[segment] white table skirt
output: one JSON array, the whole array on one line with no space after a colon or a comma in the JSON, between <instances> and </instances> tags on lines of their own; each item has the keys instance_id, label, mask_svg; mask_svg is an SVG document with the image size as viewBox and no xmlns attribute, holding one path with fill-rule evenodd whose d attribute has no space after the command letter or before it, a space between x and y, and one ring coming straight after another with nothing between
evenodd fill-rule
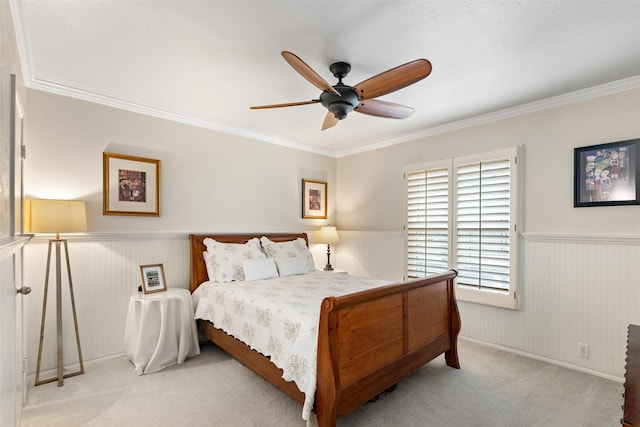
<instances>
[{"instance_id":1,"label":"white table skirt","mask_svg":"<svg viewBox=\"0 0 640 427\"><path fill-rule=\"evenodd\" d=\"M186 289L171 288L164 292L145 294L139 293L131 297L129 305L125 331L125 352L130 361L134 364L135 371L138 375L155 372L172 365L182 363L189 357L198 355L200 351L192 301L190 292Z\"/></svg>"}]
</instances>

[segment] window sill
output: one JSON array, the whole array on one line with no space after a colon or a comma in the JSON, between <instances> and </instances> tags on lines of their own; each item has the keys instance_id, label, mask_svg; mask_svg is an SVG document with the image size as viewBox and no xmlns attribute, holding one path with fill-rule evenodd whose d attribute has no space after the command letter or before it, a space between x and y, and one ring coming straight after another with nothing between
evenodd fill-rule
<instances>
[{"instance_id":1,"label":"window sill","mask_svg":"<svg viewBox=\"0 0 640 427\"><path fill-rule=\"evenodd\" d=\"M481 290L474 288L460 285L456 287L456 294L457 300L487 305L514 310L517 310L517 301L514 292L503 292L487 290Z\"/></svg>"}]
</instances>

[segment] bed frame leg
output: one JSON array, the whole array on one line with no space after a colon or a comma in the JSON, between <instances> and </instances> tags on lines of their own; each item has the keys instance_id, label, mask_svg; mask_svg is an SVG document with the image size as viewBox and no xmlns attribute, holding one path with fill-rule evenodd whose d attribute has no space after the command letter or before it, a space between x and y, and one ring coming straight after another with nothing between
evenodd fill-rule
<instances>
[{"instance_id":1,"label":"bed frame leg","mask_svg":"<svg viewBox=\"0 0 640 427\"><path fill-rule=\"evenodd\" d=\"M459 369L460 369L460 365L457 352L457 348L445 352L445 360L447 365L454 368Z\"/></svg>"},{"instance_id":2,"label":"bed frame leg","mask_svg":"<svg viewBox=\"0 0 640 427\"><path fill-rule=\"evenodd\" d=\"M457 346L458 336L461 330L461 321L459 312L455 297L455 283L454 279L448 280L448 285L450 308L450 315L449 319L450 323L450 349L445 352L445 360L447 365L456 369L460 369Z\"/></svg>"},{"instance_id":3,"label":"bed frame leg","mask_svg":"<svg viewBox=\"0 0 640 427\"><path fill-rule=\"evenodd\" d=\"M325 414L322 414L319 410L316 414L317 419L318 427L336 427L336 419L335 414L333 417L329 415Z\"/></svg>"}]
</instances>

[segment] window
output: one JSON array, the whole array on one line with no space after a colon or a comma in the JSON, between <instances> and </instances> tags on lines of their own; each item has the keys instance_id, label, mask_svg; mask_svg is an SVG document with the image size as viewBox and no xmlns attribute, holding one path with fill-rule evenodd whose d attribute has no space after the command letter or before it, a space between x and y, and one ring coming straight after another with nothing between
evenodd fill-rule
<instances>
[{"instance_id":1,"label":"window","mask_svg":"<svg viewBox=\"0 0 640 427\"><path fill-rule=\"evenodd\" d=\"M518 147L514 147L482 154L458 157L448 160L409 167L405 174L407 186L406 223L406 270L408 278L422 277L442 272L452 267L458 271L457 284L458 299L509 308L516 308L516 289L518 193L517 155Z\"/></svg>"}]
</instances>

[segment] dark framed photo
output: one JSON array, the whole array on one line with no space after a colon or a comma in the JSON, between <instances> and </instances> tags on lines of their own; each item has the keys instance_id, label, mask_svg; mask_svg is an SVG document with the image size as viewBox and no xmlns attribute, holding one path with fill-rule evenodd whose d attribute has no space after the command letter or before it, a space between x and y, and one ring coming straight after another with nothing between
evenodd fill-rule
<instances>
[{"instance_id":1,"label":"dark framed photo","mask_svg":"<svg viewBox=\"0 0 640 427\"><path fill-rule=\"evenodd\" d=\"M119 154L103 152L103 215L112 215L160 216L160 160L150 159Z\"/></svg>"},{"instance_id":2,"label":"dark framed photo","mask_svg":"<svg viewBox=\"0 0 640 427\"><path fill-rule=\"evenodd\" d=\"M302 217L306 218L327 219L327 182L307 179L302 179Z\"/></svg>"},{"instance_id":3,"label":"dark framed photo","mask_svg":"<svg viewBox=\"0 0 640 427\"><path fill-rule=\"evenodd\" d=\"M144 265L140 266L142 282L142 290L143 294L147 294L152 293L166 291L167 289L164 273L163 266L162 264L156 264L154 265Z\"/></svg>"},{"instance_id":4,"label":"dark framed photo","mask_svg":"<svg viewBox=\"0 0 640 427\"><path fill-rule=\"evenodd\" d=\"M576 148L574 150L574 207L628 205L640 205L640 172L638 167L640 163L640 139L627 140Z\"/></svg>"}]
</instances>

